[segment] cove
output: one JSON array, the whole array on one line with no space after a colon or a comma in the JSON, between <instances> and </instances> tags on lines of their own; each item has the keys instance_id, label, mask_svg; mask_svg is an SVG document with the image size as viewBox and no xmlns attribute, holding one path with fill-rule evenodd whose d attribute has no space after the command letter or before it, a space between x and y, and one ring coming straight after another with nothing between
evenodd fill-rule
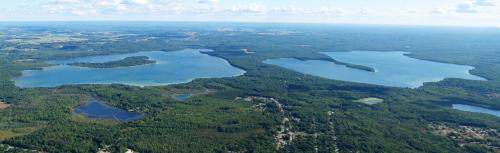
<instances>
[{"instance_id":1,"label":"cove","mask_svg":"<svg viewBox=\"0 0 500 153\"><path fill-rule=\"evenodd\" d=\"M112 119L120 122L124 122L135 119L143 118L144 116L143 114L139 113L133 113L129 112L113 107L109 106L102 102L95 99L92 99L87 102L83 105L77 107L73 110L77 113L93 119Z\"/></svg>"},{"instance_id":2,"label":"cove","mask_svg":"<svg viewBox=\"0 0 500 153\"><path fill-rule=\"evenodd\" d=\"M486 80L478 76L472 75L468 72L475 67L469 66L435 62L417 59L406 56L407 52L390 52L368 51L353 51L349 52L324 52L322 53L338 61L351 64L366 66L376 70L373 72L352 68L342 65L336 64L332 62L321 60L300 60L293 58L282 58L265 60L264 63L282 67L306 74L337 80L364 83L371 84L394 87L401 87L416 88L421 86L426 82L437 82L447 78L455 78L475 80Z\"/></svg>"},{"instance_id":3,"label":"cove","mask_svg":"<svg viewBox=\"0 0 500 153\"><path fill-rule=\"evenodd\" d=\"M244 74L245 71L232 66L224 59L201 53L208 50L187 49L185 50L171 52L155 51L143 52L124 54L101 56L85 57L67 60L49 61L57 66L46 67L41 70L26 70L22 72L22 76L15 78L15 86L28 88L31 87L53 87L71 84L114 84L114 83L139 86L150 86L165 85L189 82L194 79L199 78L215 78L237 76ZM150 64L126 67L108 68L92 68L75 66L68 64L85 62L90 63L99 63L122 60L122 59L135 56L147 56L151 60L157 62Z\"/></svg>"},{"instance_id":4,"label":"cove","mask_svg":"<svg viewBox=\"0 0 500 153\"><path fill-rule=\"evenodd\" d=\"M499 117L500 117L500 111L498 110L494 110L481 107L474 106L470 105L460 104L452 104L452 108L458 110L470 112L479 113L483 113L493 115Z\"/></svg>"}]
</instances>

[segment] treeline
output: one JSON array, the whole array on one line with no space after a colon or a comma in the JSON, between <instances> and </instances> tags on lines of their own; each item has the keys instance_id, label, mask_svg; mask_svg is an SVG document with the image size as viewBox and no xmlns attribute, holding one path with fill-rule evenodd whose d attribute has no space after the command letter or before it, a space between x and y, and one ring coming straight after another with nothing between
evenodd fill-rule
<instances>
[{"instance_id":1,"label":"treeline","mask_svg":"<svg viewBox=\"0 0 500 153\"><path fill-rule=\"evenodd\" d=\"M149 57L145 56L134 56L130 57L127 57L121 60L115 61L106 62L102 63L71 63L67 65L69 65L82 67L97 68L109 68L126 67L143 65L148 64L156 63L156 61L149 60Z\"/></svg>"}]
</instances>

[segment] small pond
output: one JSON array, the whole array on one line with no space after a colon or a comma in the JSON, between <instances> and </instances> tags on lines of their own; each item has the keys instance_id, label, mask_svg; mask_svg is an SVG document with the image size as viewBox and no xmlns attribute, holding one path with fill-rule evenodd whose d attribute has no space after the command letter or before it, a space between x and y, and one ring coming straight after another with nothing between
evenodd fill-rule
<instances>
[{"instance_id":1,"label":"small pond","mask_svg":"<svg viewBox=\"0 0 500 153\"><path fill-rule=\"evenodd\" d=\"M95 99L91 99L93 100L90 100L86 103L82 105L75 108L74 111L77 113L85 116L92 119L112 119L120 122L124 122L135 119L143 118L145 114L128 112L127 111L107 105L103 102Z\"/></svg>"},{"instance_id":2,"label":"small pond","mask_svg":"<svg viewBox=\"0 0 500 153\"><path fill-rule=\"evenodd\" d=\"M174 95L175 99L180 100L184 100L193 96L193 94L187 93L183 94L176 94L175 97Z\"/></svg>"},{"instance_id":3,"label":"small pond","mask_svg":"<svg viewBox=\"0 0 500 153\"><path fill-rule=\"evenodd\" d=\"M354 100L354 102L365 103L363 104L373 105L384 102L384 100L379 98L369 97L371 98L365 98L357 100Z\"/></svg>"}]
</instances>

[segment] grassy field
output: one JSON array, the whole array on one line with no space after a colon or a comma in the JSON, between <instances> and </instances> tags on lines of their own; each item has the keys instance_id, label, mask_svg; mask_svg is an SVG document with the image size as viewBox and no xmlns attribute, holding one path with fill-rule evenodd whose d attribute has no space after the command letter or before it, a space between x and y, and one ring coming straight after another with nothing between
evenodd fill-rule
<instances>
[{"instance_id":1,"label":"grassy field","mask_svg":"<svg viewBox=\"0 0 500 153\"><path fill-rule=\"evenodd\" d=\"M39 127L30 127L20 128L4 129L0 130L0 141L15 137L19 136L26 135L35 131L41 128L44 128L41 126Z\"/></svg>"}]
</instances>

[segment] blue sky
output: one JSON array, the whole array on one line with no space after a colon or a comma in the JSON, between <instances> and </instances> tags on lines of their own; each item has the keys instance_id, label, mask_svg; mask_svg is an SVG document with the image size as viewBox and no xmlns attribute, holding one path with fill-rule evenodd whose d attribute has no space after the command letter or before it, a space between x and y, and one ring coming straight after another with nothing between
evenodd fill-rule
<instances>
[{"instance_id":1,"label":"blue sky","mask_svg":"<svg viewBox=\"0 0 500 153\"><path fill-rule=\"evenodd\" d=\"M332 23L375 24L433 25L476 26L500 27L500 0L0 0L0 21L64 21L87 20L143 20L166 21L216 21L271 22Z\"/></svg>"}]
</instances>

